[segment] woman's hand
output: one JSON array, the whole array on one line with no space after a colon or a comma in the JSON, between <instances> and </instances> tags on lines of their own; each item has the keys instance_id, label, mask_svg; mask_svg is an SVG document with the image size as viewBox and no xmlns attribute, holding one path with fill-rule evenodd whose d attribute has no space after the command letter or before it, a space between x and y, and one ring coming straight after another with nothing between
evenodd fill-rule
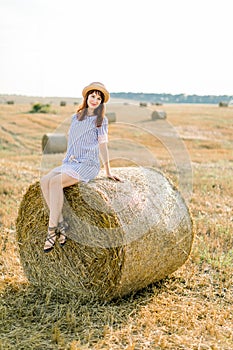
<instances>
[{"instance_id":1,"label":"woman's hand","mask_svg":"<svg viewBox=\"0 0 233 350\"><path fill-rule=\"evenodd\" d=\"M103 164L105 169L106 175L106 177L112 180L122 182L124 181L122 180L116 176L111 174L111 170L109 162L109 158L108 151L107 143L103 143L99 144L100 149L100 153Z\"/></svg>"},{"instance_id":2,"label":"woman's hand","mask_svg":"<svg viewBox=\"0 0 233 350\"><path fill-rule=\"evenodd\" d=\"M123 180L122 180L118 177L114 175L110 174L109 175L108 173L107 178L111 179L115 181L123 182Z\"/></svg>"}]
</instances>

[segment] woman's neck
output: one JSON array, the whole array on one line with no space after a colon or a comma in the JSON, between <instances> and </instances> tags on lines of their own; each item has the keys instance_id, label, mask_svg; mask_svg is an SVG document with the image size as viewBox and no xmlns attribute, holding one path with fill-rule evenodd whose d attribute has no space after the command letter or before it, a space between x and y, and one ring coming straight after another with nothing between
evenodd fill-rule
<instances>
[{"instance_id":1,"label":"woman's neck","mask_svg":"<svg viewBox=\"0 0 233 350\"><path fill-rule=\"evenodd\" d=\"M87 116L93 116L94 114L94 109L92 108L88 108L87 111Z\"/></svg>"}]
</instances>

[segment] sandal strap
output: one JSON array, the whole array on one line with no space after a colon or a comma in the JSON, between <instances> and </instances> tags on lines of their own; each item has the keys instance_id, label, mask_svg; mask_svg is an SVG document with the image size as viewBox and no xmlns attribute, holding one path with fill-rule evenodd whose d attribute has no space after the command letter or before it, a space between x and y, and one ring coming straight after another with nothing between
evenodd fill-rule
<instances>
[{"instance_id":1,"label":"sandal strap","mask_svg":"<svg viewBox=\"0 0 233 350\"><path fill-rule=\"evenodd\" d=\"M57 226L53 226L55 227L48 227L48 230L51 231L55 231L57 228Z\"/></svg>"},{"instance_id":2,"label":"sandal strap","mask_svg":"<svg viewBox=\"0 0 233 350\"><path fill-rule=\"evenodd\" d=\"M55 239L54 239L57 235L57 226L53 226L55 227L48 227L48 232L46 240L47 241L51 244L54 244L55 243ZM51 234L52 233L54 234Z\"/></svg>"},{"instance_id":3,"label":"sandal strap","mask_svg":"<svg viewBox=\"0 0 233 350\"><path fill-rule=\"evenodd\" d=\"M59 233L65 236L66 236L66 231L68 230L69 226L69 224L64 220L58 224Z\"/></svg>"},{"instance_id":4,"label":"sandal strap","mask_svg":"<svg viewBox=\"0 0 233 350\"><path fill-rule=\"evenodd\" d=\"M64 220L58 223L58 227L63 227L68 228L69 226L68 222Z\"/></svg>"},{"instance_id":5,"label":"sandal strap","mask_svg":"<svg viewBox=\"0 0 233 350\"><path fill-rule=\"evenodd\" d=\"M60 238L62 236L67 237L66 233L64 232L65 233L61 232L60 233Z\"/></svg>"},{"instance_id":6,"label":"sandal strap","mask_svg":"<svg viewBox=\"0 0 233 350\"><path fill-rule=\"evenodd\" d=\"M52 244L56 243L55 242L55 239L54 239L56 236L56 234L52 235L48 235L46 239L46 241L47 241Z\"/></svg>"}]
</instances>

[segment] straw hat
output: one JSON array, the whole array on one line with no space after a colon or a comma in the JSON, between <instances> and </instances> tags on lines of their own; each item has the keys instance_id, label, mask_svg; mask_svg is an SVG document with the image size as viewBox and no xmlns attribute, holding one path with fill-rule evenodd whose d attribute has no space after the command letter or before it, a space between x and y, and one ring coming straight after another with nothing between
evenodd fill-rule
<instances>
[{"instance_id":1,"label":"straw hat","mask_svg":"<svg viewBox=\"0 0 233 350\"><path fill-rule=\"evenodd\" d=\"M104 103L108 103L107 102L109 99L110 95L106 88L102 83L98 82L94 82L90 84L83 89L82 94L85 99L85 97L88 91L92 90L96 90L101 91L104 95Z\"/></svg>"}]
</instances>

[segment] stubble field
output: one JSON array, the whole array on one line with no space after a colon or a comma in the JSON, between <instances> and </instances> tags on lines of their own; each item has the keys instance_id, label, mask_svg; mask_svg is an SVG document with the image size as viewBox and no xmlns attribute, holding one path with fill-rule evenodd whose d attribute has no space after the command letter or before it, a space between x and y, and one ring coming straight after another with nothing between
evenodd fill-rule
<instances>
[{"instance_id":1,"label":"stubble field","mask_svg":"<svg viewBox=\"0 0 233 350\"><path fill-rule=\"evenodd\" d=\"M109 125L109 149L112 168L116 166L138 165L156 167L163 171L180 189L186 200L193 218L195 237L190 257L183 267L165 279L133 295L107 303L91 302L83 303L73 295L59 295L47 290L41 290L30 285L27 280L21 267L15 233L15 222L19 205L26 190L31 184L40 178L41 174L61 161L63 155L58 155L46 157L41 150L41 139L44 134L56 130L65 132L76 107L72 104L62 107L57 104L52 105L50 114L34 114L28 113L31 108L30 103L10 105L0 104L0 197L1 201L0 214L0 291L1 295L0 312L0 349L35 349L39 350L56 349L68 350L89 349L117 349L137 350L146 349L229 350L233 349L233 183L233 107L220 108L216 105L168 105L143 108L135 104L114 101L107 108L107 112L116 112L117 122ZM167 112L167 121L151 121L151 113L153 109L161 109ZM188 175L186 181L182 181L183 174Z\"/></svg>"}]
</instances>

